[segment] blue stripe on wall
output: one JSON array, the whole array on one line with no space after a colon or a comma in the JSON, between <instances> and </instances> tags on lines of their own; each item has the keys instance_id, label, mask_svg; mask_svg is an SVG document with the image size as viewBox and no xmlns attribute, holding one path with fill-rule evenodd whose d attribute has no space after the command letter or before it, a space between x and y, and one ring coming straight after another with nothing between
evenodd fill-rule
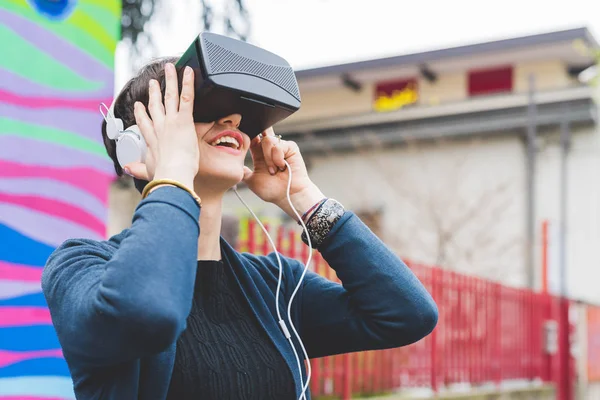
<instances>
[{"instance_id":1,"label":"blue stripe on wall","mask_svg":"<svg viewBox=\"0 0 600 400\"><path fill-rule=\"evenodd\" d=\"M1 240L0 251L0 260L12 263L35 266L44 266L47 260L54 248L45 244L36 241L0 223L0 236Z\"/></svg>"},{"instance_id":2,"label":"blue stripe on wall","mask_svg":"<svg viewBox=\"0 0 600 400\"><path fill-rule=\"evenodd\" d=\"M55 331L52 325L41 325L39 326L8 327L0 329L0 349L12 351L23 351L44 350L57 349L61 348Z\"/></svg>"},{"instance_id":3,"label":"blue stripe on wall","mask_svg":"<svg viewBox=\"0 0 600 400\"><path fill-rule=\"evenodd\" d=\"M12 298L4 299L0 299L0 306L33 306L48 307L43 293L35 293L31 294Z\"/></svg>"},{"instance_id":4,"label":"blue stripe on wall","mask_svg":"<svg viewBox=\"0 0 600 400\"><path fill-rule=\"evenodd\" d=\"M0 369L0 378L4 378L22 376L46 376L50 375L57 376L63 376L70 377L70 373L65 360L61 358L41 358L39 359L35 359L23 361L18 363L12 364Z\"/></svg>"}]
</instances>

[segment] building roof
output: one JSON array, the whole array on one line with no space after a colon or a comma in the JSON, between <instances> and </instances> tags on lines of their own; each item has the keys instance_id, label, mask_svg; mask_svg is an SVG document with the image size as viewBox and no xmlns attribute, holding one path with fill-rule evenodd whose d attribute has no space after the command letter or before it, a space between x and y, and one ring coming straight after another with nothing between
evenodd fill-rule
<instances>
[{"instance_id":1,"label":"building roof","mask_svg":"<svg viewBox=\"0 0 600 400\"><path fill-rule=\"evenodd\" d=\"M600 49L600 45L586 27L572 29L519 37L462 46L410 54L341 64L300 70L295 72L298 79L321 77L328 75L342 75L363 70L396 67L407 65L419 65L445 59L479 55L496 52L516 50L529 47L536 47L558 43L580 40L593 49Z\"/></svg>"}]
</instances>

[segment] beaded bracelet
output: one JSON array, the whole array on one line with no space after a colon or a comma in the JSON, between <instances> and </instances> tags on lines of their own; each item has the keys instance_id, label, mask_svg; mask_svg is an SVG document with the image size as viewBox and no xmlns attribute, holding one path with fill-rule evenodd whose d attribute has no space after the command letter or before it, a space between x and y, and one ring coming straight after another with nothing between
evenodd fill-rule
<instances>
[{"instance_id":1,"label":"beaded bracelet","mask_svg":"<svg viewBox=\"0 0 600 400\"><path fill-rule=\"evenodd\" d=\"M306 223L306 222L313 213L315 211L327 200L327 198L323 198L323 199L316 203L307 211L301 216L302 221ZM301 225L299 221L298 223L300 225Z\"/></svg>"}]
</instances>

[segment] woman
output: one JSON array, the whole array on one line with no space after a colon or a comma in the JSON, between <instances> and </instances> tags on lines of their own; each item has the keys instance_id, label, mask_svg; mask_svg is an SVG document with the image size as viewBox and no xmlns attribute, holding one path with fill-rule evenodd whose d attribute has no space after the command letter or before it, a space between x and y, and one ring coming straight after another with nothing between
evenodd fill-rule
<instances>
[{"instance_id":1,"label":"woman","mask_svg":"<svg viewBox=\"0 0 600 400\"><path fill-rule=\"evenodd\" d=\"M226 191L243 180L259 198L276 205L296 219L286 200L287 179L286 160L293 171L290 198L308 225L311 239L344 284L340 285L309 272L293 302L292 319L311 358L363 350L391 348L411 344L429 334L437 323L437 309L433 300L411 271L352 213L324 195L309 178L297 145L274 136L272 129L252 140L238 129L242 116L233 114L210 123L193 123L192 111L194 98L193 71L186 69L179 94L174 59L165 59L148 65L126 85L116 100L114 114L128 126L138 124L148 146L147 162L127 165L124 171L133 176L140 191L145 183L167 179L179 183L155 185L136 208L131 227L106 241L79 239L65 241L49 258L41 281L78 399L297 399L303 390L295 356L276 320L275 297L279 267L275 255L259 256L238 253L220 237L221 201ZM283 280L279 307L284 311L305 267L295 260L283 258ZM107 138L103 123L103 140L119 174L123 173L116 159L115 143ZM253 157L253 171L243 165L248 149ZM163 101L159 83L164 80L166 87Z\"/></svg>"}]
</instances>

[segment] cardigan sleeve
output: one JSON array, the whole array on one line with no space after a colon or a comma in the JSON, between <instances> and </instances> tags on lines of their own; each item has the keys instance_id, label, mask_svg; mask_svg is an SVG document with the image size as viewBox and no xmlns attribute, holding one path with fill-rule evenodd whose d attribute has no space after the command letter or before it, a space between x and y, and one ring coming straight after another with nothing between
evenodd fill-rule
<instances>
[{"instance_id":1,"label":"cardigan sleeve","mask_svg":"<svg viewBox=\"0 0 600 400\"><path fill-rule=\"evenodd\" d=\"M336 224L319 249L326 261L336 272L342 284L332 282L312 272L308 272L303 283L301 301L301 335L309 356L313 358L349 352L399 347L413 343L427 336L437 324L438 312L435 302L422 284L407 266L353 213L347 212Z\"/></svg>"},{"instance_id":2,"label":"cardigan sleeve","mask_svg":"<svg viewBox=\"0 0 600 400\"><path fill-rule=\"evenodd\" d=\"M79 364L94 367L111 365L162 351L172 344L185 328L185 322L191 306L196 267L200 209L191 196L178 188L164 187L153 192L137 206L131 226L120 243L100 242L84 239L68 240L55 250L46 263L42 277L42 287L59 340L67 358Z\"/></svg>"}]
</instances>

